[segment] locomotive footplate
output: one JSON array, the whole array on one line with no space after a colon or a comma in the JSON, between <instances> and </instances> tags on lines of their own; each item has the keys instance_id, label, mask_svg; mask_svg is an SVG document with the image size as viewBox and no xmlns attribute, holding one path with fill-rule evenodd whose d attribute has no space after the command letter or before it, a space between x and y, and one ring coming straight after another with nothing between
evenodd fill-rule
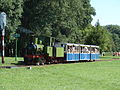
<instances>
[{"instance_id":1,"label":"locomotive footplate","mask_svg":"<svg viewBox=\"0 0 120 90\"><path fill-rule=\"evenodd\" d=\"M25 54L24 59L25 64L37 64L37 65L46 63L46 61L45 57L47 57L47 55L26 55Z\"/></svg>"}]
</instances>

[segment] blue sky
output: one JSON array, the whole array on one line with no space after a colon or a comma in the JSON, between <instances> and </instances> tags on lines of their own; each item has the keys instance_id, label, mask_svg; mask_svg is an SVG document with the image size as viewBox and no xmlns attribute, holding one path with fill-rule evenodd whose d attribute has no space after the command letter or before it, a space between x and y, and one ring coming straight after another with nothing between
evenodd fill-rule
<instances>
[{"instance_id":1,"label":"blue sky","mask_svg":"<svg viewBox=\"0 0 120 90\"><path fill-rule=\"evenodd\" d=\"M117 25L115 24L120 25L120 0L91 0L91 4L93 8L94 7L96 11L96 16L92 18L95 20L92 21L92 25L94 25L99 18L99 20L101 25L107 25L112 24Z\"/></svg>"}]
</instances>

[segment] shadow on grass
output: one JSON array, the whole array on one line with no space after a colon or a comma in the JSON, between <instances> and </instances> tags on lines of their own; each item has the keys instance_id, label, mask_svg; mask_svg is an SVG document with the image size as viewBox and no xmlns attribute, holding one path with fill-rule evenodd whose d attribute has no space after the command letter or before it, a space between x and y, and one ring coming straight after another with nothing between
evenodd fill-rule
<instances>
[{"instance_id":1,"label":"shadow on grass","mask_svg":"<svg viewBox=\"0 0 120 90\"><path fill-rule=\"evenodd\" d=\"M24 61L18 61L18 63L11 63L11 65L25 65Z\"/></svg>"}]
</instances>

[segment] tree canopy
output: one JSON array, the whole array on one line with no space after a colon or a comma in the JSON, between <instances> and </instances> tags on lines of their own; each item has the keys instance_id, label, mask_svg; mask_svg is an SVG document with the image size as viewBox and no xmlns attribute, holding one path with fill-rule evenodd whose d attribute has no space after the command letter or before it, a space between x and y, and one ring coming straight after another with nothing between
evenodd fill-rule
<instances>
[{"instance_id":1,"label":"tree canopy","mask_svg":"<svg viewBox=\"0 0 120 90\"><path fill-rule=\"evenodd\" d=\"M56 38L57 40L67 42L74 42L76 41L80 42L80 40L78 41L78 36L81 36L81 32L87 25L91 23L92 19L92 16L90 15L95 15L95 11L93 7L92 8L89 0L48 0L50 1L44 0L35 0L37 1L31 0L26 0L25 2L24 9L25 13L24 11L22 22L23 22L23 26L32 30L37 34L42 35L48 36L52 36Z\"/></svg>"},{"instance_id":2,"label":"tree canopy","mask_svg":"<svg viewBox=\"0 0 120 90\"><path fill-rule=\"evenodd\" d=\"M21 21L20 18L22 17L23 7L23 0L0 0L0 11L2 11L6 13L7 15L7 22L6 33L10 34L11 33L15 32L19 25L21 25Z\"/></svg>"},{"instance_id":3,"label":"tree canopy","mask_svg":"<svg viewBox=\"0 0 120 90\"><path fill-rule=\"evenodd\" d=\"M120 26L116 25L106 25L105 27L112 35L113 42L113 46L112 50L115 51L120 51Z\"/></svg>"},{"instance_id":4,"label":"tree canopy","mask_svg":"<svg viewBox=\"0 0 120 90\"><path fill-rule=\"evenodd\" d=\"M101 52L104 51L111 51L112 45L113 43L111 35L112 36L107 30L105 30L107 29L102 26L101 27L99 21L97 21L95 27L92 27L91 31L90 29L89 32L86 38L85 39L85 43L88 44L92 45L96 45L100 46Z\"/></svg>"}]
</instances>

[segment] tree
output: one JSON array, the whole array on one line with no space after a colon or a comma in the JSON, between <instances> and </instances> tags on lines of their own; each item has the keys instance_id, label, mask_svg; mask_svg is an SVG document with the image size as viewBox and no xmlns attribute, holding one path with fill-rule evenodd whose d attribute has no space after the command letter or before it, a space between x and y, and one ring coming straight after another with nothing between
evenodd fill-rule
<instances>
[{"instance_id":1,"label":"tree","mask_svg":"<svg viewBox=\"0 0 120 90\"><path fill-rule=\"evenodd\" d=\"M120 51L120 46L119 48L120 44L120 39L118 35L114 33L112 34L113 42L114 42L113 49L111 49L115 52L118 51L116 52Z\"/></svg>"},{"instance_id":2,"label":"tree","mask_svg":"<svg viewBox=\"0 0 120 90\"><path fill-rule=\"evenodd\" d=\"M115 52L116 51L120 51L120 26L116 25L106 25L105 27L112 35L113 42L113 46L112 50Z\"/></svg>"},{"instance_id":3,"label":"tree","mask_svg":"<svg viewBox=\"0 0 120 90\"><path fill-rule=\"evenodd\" d=\"M80 41L82 34L82 30L84 30L87 26L87 25L91 23L92 19L92 16L90 15L95 15L95 11L93 7L91 7L90 2L89 0L48 0L26 0L24 4L24 11L25 11L23 15L22 24L23 27L33 30L36 34L36 35L40 34L39 35L51 36L55 37L58 41L65 42L80 42L81 40Z\"/></svg>"},{"instance_id":4,"label":"tree","mask_svg":"<svg viewBox=\"0 0 120 90\"><path fill-rule=\"evenodd\" d=\"M100 46L101 52L104 51L111 51L112 50L112 46L113 44L111 36L112 36L104 27L100 26L99 21L95 24L97 25L94 27L93 28L89 34L86 38L86 41L85 39L86 44L95 45L96 45Z\"/></svg>"}]
</instances>

